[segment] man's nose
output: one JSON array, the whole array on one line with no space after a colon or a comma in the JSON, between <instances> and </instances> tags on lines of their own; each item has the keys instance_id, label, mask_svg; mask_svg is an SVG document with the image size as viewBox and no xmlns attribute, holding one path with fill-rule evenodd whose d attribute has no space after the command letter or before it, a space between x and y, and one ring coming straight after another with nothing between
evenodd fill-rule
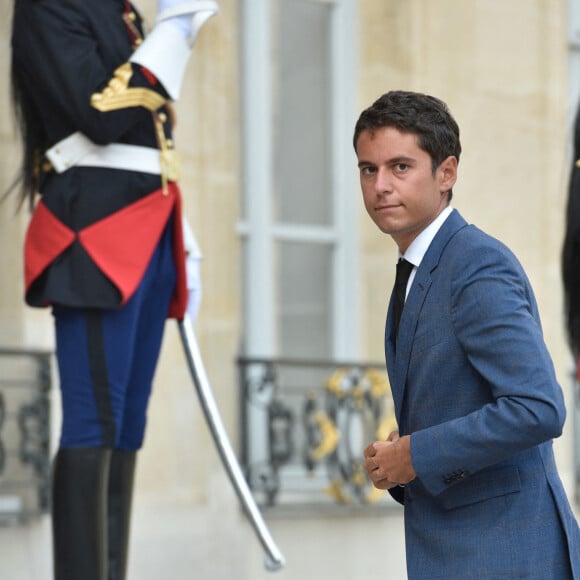
<instances>
[{"instance_id":1,"label":"man's nose","mask_svg":"<svg viewBox=\"0 0 580 580\"><path fill-rule=\"evenodd\" d=\"M388 169L384 168L379 168L376 174L375 187L377 194L390 193L392 190L392 177L391 173Z\"/></svg>"}]
</instances>

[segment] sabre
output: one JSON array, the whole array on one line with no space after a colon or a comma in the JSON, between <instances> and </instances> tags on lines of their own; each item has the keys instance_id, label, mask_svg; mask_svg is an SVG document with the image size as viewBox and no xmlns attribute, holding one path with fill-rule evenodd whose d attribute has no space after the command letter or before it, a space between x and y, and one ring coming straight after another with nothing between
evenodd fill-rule
<instances>
[{"instance_id":1,"label":"sabre","mask_svg":"<svg viewBox=\"0 0 580 580\"><path fill-rule=\"evenodd\" d=\"M186 313L183 319L178 321L179 331L193 381L207 422L219 452L223 464L234 487L241 504L266 554L265 565L266 569L274 571L284 567L285 559L273 539L266 525L259 509L249 489L229 440L218 410L211 386L208 379L190 318Z\"/></svg>"}]
</instances>

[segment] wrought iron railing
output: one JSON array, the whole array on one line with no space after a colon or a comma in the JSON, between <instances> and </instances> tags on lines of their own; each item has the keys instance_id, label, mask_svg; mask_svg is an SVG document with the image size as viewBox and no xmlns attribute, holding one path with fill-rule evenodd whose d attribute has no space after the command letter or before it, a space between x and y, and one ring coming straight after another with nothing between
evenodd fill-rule
<instances>
[{"instance_id":1,"label":"wrought iron railing","mask_svg":"<svg viewBox=\"0 0 580 580\"><path fill-rule=\"evenodd\" d=\"M271 508L331 508L336 512L356 510L377 513L377 507L389 508L396 504L381 491L374 488L363 469L363 449L372 441L385 438L397 425L384 363L371 363L250 358L238 359L242 400L241 441L241 462L250 486L260 506Z\"/></svg>"},{"instance_id":2,"label":"wrought iron railing","mask_svg":"<svg viewBox=\"0 0 580 580\"><path fill-rule=\"evenodd\" d=\"M0 523L11 521L24 521L49 511L50 483L50 465L49 452L51 369L51 354L45 351L33 350L0 349Z\"/></svg>"}]
</instances>

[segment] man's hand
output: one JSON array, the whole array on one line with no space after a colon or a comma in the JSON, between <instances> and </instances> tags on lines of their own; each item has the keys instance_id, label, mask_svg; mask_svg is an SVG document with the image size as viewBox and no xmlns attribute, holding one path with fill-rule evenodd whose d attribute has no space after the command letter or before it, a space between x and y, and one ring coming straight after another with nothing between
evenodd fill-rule
<instances>
[{"instance_id":1,"label":"man's hand","mask_svg":"<svg viewBox=\"0 0 580 580\"><path fill-rule=\"evenodd\" d=\"M416 474L412 464L410 449L410 435L400 437L396 431L391 433L386 441L376 441L368 446L364 452L365 459L364 467L373 483L379 489L387 490L398 485L404 485L415 479Z\"/></svg>"}]
</instances>

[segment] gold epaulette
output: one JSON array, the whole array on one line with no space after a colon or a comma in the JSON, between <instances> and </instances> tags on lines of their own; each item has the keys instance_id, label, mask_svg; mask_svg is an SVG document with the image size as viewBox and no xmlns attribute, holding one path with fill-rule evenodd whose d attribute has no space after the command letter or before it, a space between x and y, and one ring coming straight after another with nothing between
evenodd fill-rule
<instances>
[{"instance_id":1,"label":"gold epaulette","mask_svg":"<svg viewBox=\"0 0 580 580\"><path fill-rule=\"evenodd\" d=\"M113 77L109 82L107 86L102 92L91 95L91 106L100 111L104 112L132 107L141 106L151 111L156 111L164 104L166 99L161 95L154 91L146 88L137 87L131 88L128 86L133 73L132 65L128 62L116 69Z\"/></svg>"}]
</instances>

